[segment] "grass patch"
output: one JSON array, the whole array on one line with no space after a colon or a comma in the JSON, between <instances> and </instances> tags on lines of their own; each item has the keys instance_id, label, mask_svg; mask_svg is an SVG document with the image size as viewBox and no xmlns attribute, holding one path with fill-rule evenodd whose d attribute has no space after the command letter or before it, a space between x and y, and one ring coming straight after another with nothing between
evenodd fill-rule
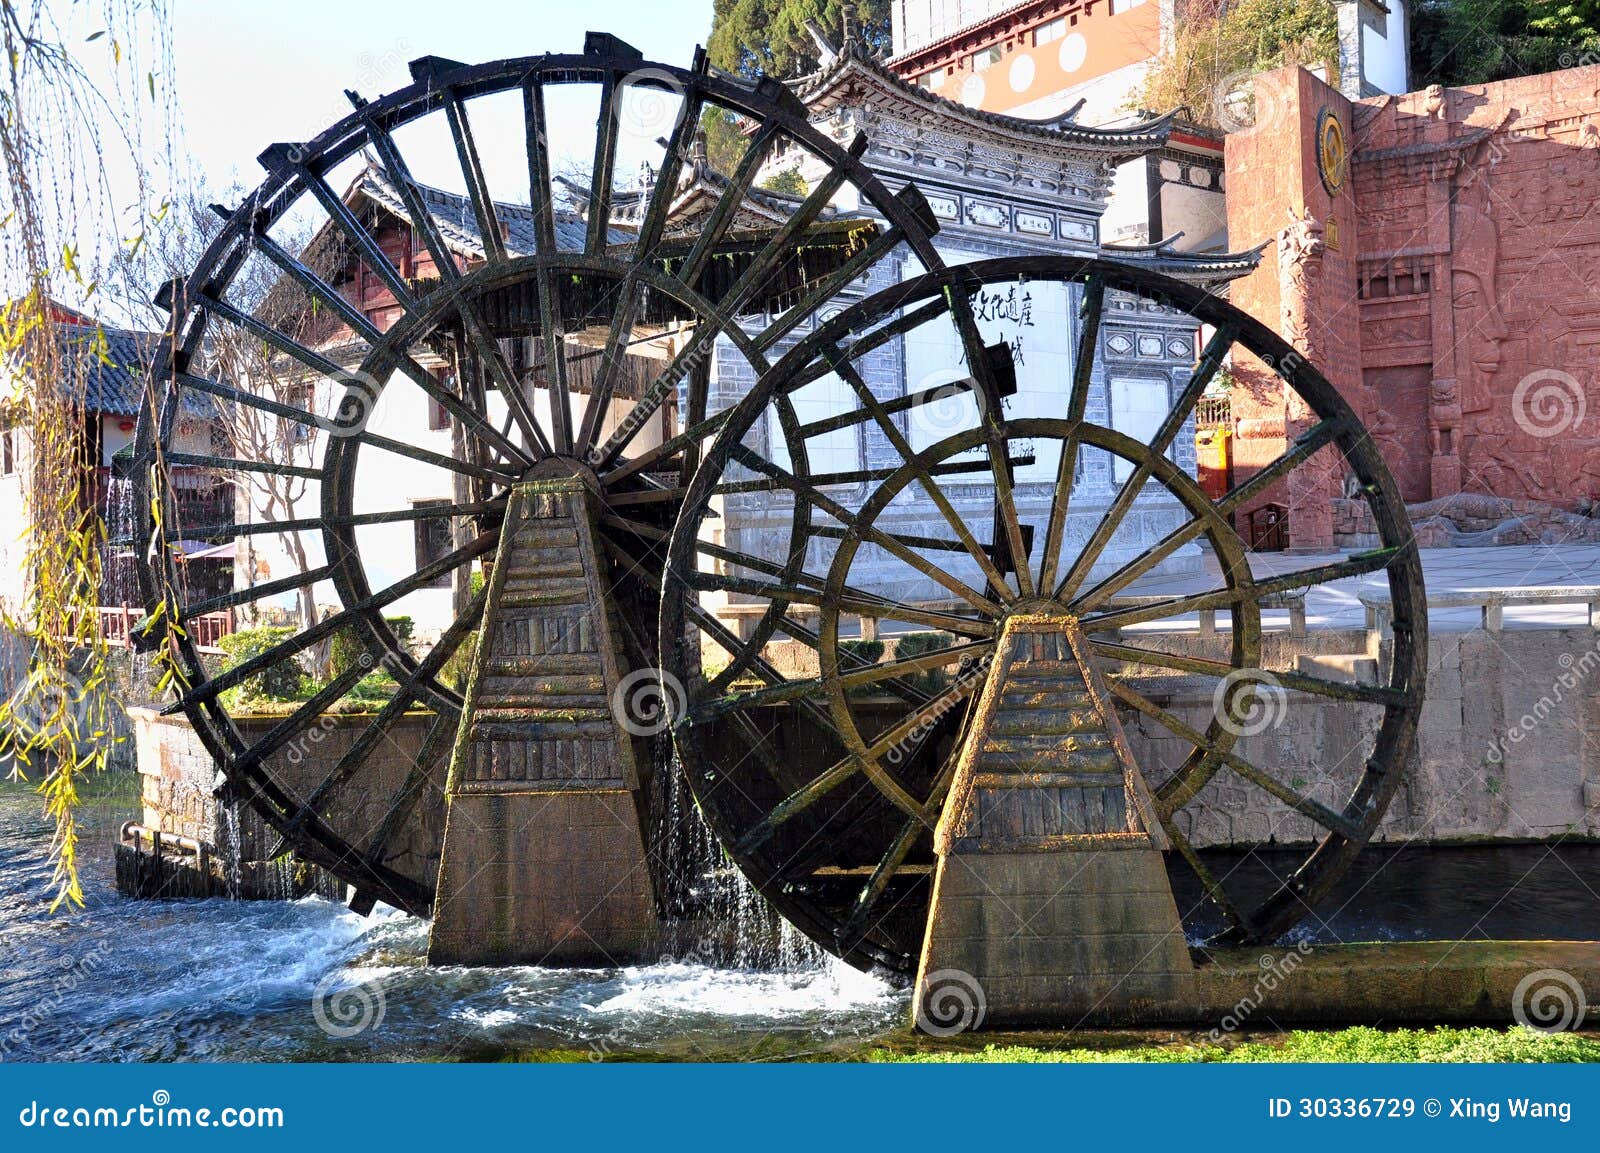
<instances>
[{"instance_id":1,"label":"grass patch","mask_svg":"<svg viewBox=\"0 0 1600 1153\"><path fill-rule=\"evenodd\" d=\"M868 1061L910 1063L1072 1063L1105 1062L1165 1063L1426 1062L1471 1063L1563 1063L1600 1061L1600 1035L1565 1033L1548 1034L1517 1025L1505 1030L1484 1027L1458 1028L1439 1026L1434 1028L1380 1030L1365 1026L1333 1030L1298 1030L1273 1038L1257 1038L1230 1044L1192 1043L1112 1049L1094 1049L1077 1047L1045 1048L1022 1045L990 1045L979 1051L904 1052L876 1049L865 1055Z\"/></svg>"}]
</instances>

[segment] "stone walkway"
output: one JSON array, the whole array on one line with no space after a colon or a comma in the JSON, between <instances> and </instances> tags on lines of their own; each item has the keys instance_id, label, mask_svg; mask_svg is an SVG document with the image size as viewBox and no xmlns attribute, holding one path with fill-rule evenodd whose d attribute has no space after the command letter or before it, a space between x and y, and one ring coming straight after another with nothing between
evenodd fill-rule
<instances>
[{"instance_id":1,"label":"stone walkway","mask_svg":"<svg viewBox=\"0 0 1600 1153\"><path fill-rule=\"evenodd\" d=\"M1444 593L1514 588L1600 587L1600 544L1571 544L1422 550L1425 585L1431 597ZM1312 590L1307 597L1307 621L1309 628L1361 628L1365 624L1365 613L1358 592L1375 579L1369 576L1349 579ZM1510 606L1504 610L1504 628L1585 627L1589 618L1585 604L1543 606ZM1202 572L1138 581L1127 589L1128 595L1185 594L1221 587L1220 570L1209 553ZM1251 567L1258 578L1307 569L1341 560L1345 554L1291 556L1281 553L1253 554ZM1475 608L1434 609L1430 613L1431 631L1458 631L1481 628L1481 613ZM1288 628L1288 612L1267 610L1263 614L1264 628ZM1193 615L1166 622L1161 627L1199 627ZM1218 613L1218 627L1227 628L1228 613Z\"/></svg>"}]
</instances>

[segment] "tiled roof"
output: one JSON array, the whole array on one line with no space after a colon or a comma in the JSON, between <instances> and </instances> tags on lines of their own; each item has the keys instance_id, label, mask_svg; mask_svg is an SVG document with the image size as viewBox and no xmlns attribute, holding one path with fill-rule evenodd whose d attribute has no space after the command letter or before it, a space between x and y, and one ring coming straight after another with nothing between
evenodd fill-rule
<instances>
[{"instance_id":1,"label":"tiled roof","mask_svg":"<svg viewBox=\"0 0 1600 1153\"><path fill-rule=\"evenodd\" d=\"M73 365L69 378L75 385L81 381L85 409L89 412L131 418L139 414L152 367L163 340L162 334L104 326L64 323L57 326L63 364ZM215 412L213 398L185 389L185 411L197 416L212 416Z\"/></svg>"},{"instance_id":2,"label":"tiled roof","mask_svg":"<svg viewBox=\"0 0 1600 1153\"><path fill-rule=\"evenodd\" d=\"M1166 145L1178 116L1176 110L1125 128L1093 128L1061 120L1038 121L975 109L932 92L896 74L855 40L842 47L834 60L814 73L791 83L792 90L810 107L853 79L865 80L916 109L997 136L1038 145L1050 145L1063 150L1080 150L1120 160L1141 156Z\"/></svg>"},{"instance_id":3,"label":"tiled roof","mask_svg":"<svg viewBox=\"0 0 1600 1153\"><path fill-rule=\"evenodd\" d=\"M1178 251L1174 246L1183 234L1179 233L1154 244L1140 245L1102 244L1101 253L1110 259L1200 285L1209 288L1249 274L1259 266L1265 249L1271 244L1270 240L1246 251L1237 253L1191 252Z\"/></svg>"},{"instance_id":4,"label":"tiled roof","mask_svg":"<svg viewBox=\"0 0 1600 1153\"><path fill-rule=\"evenodd\" d=\"M478 258L485 257L483 242L470 201L466 197L418 183L416 188L428 210L438 224L444 240L457 255ZM495 202L495 214L506 233L506 246L512 256L531 256L536 250L536 226L533 210L527 205ZM402 197L381 170L369 167L356 181L351 191L365 196L402 219L408 218ZM554 221L558 250L581 250L585 243L587 224L575 213L557 210ZM624 243L632 239L632 233L612 226L609 230L608 243Z\"/></svg>"}]
</instances>

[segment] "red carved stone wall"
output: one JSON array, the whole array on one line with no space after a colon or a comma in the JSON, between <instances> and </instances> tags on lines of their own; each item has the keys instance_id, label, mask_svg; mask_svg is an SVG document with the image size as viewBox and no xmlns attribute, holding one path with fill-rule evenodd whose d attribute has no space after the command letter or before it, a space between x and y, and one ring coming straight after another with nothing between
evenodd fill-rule
<instances>
[{"instance_id":1,"label":"red carved stone wall","mask_svg":"<svg viewBox=\"0 0 1600 1153\"><path fill-rule=\"evenodd\" d=\"M1237 248L1280 233L1293 213L1323 226L1322 252L1307 259L1305 243L1281 244L1252 276L1234 285L1233 300L1304 348L1364 418L1410 502L1467 492L1571 506L1600 494L1600 200L1600 67L1588 67L1471 88L1427 91L1350 103L1303 69L1285 69L1256 79L1257 125L1227 138L1229 232ZM1245 365L1235 399L1240 466L1269 461L1298 430L1293 409ZM1316 162L1317 122L1326 108L1345 123L1352 156L1348 177L1336 196L1327 191ZM1314 507L1315 495L1339 484L1333 469L1306 491L1274 497L1291 506L1293 544L1306 548L1330 545L1331 517ZM1285 255L1297 253L1305 274L1283 268Z\"/></svg>"}]
</instances>

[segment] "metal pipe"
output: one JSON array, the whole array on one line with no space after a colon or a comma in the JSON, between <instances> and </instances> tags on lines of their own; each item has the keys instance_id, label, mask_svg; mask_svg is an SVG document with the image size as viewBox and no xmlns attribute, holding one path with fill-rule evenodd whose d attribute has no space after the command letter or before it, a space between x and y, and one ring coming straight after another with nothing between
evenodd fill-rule
<instances>
[{"instance_id":1,"label":"metal pipe","mask_svg":"<svg viewBox=\"0 0 1600 1153\"><path fill-rule=\"evenodd\" d=\"M200 842L192 838L149 828L133 821L127 821L121 827L120 834L123 841L133 840L137 842L141 837L148 837L153 843L158 841L193 853L197 855L207 851L207 847Z\"/></svg>"}]
</instances>

